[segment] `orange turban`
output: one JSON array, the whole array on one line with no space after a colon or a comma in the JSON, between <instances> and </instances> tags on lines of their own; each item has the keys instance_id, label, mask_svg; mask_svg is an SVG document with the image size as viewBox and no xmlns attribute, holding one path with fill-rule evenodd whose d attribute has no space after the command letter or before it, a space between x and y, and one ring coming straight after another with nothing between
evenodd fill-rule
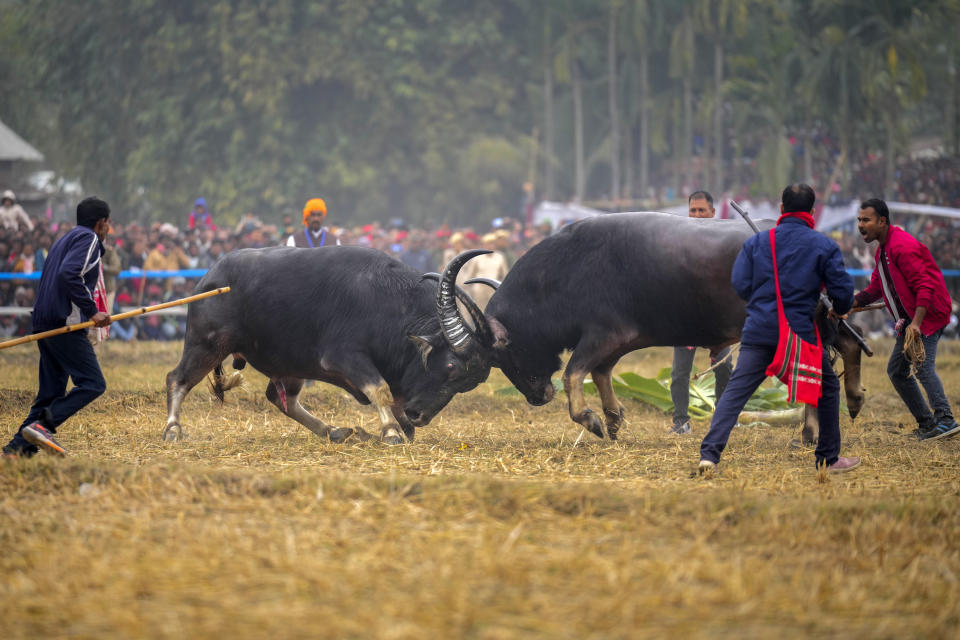
<instances>
[{"instance_id":1,"label":"orange turban","mask_svg":"<svg viewBox=\"0 0 960 640\"><path fill-rule=\"evenodd\" d=\"M314 198L307 201L303 210L303 224L307 225L310 214L314 212L319 212L325 217L327 213L327 208L324 200L320 198Z\"/></svg>"}]
</instances>

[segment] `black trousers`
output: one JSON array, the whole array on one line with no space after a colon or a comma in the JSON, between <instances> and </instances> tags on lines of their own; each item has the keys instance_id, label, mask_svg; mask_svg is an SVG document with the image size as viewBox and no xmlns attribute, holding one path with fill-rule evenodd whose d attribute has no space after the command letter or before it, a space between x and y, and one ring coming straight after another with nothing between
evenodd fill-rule
<instances>
[{"instance_id":1,"label":"black trousers","mask_svg":"<svg viewBox=\"0 0 960 640\"><path fill-rule=\"evenodd\" d=\"M29 454L35 453L37 449L22 437L21 432L24 427L38 421L51 432L56 432L57 427L103 393L106 388L106 383L92 346L85 331L76 331L38 341L40 355L39 368L39 390L29 413L5 450ZM68 379L72 379L74 386L68 394L66 391Z\"/></svg>"}]
</instances>

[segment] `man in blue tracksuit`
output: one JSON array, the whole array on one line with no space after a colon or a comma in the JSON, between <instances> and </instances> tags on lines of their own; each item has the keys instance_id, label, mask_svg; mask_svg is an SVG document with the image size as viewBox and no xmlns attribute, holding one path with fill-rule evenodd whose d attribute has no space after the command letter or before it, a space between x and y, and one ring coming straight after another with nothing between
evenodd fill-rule
<instances>
[{"instance_id":1,"label":"man in blue tracksuit","mask_svg":"<svg viewBox=\"0 0 960 640\"><path fill-rule=\"evenodd\" d=\"M77 225L51 247L44 265L32 315L33 332L36 333L90 320L99 328L111 323L108 313L98 311L93 296L99 274L99 263L104 250L103 241L108 234L110 209L107 203L94 196L80 202L77 208ZM39 390L30 412L12 439L3 449L4 454L10 456L32 456L40 449L61 455L67 453L54 437L57 428L71 416L105 392L106 384L86 331L75 331L37 341L40 353L39 372ZM74 387L66 394L68 378L73 379Z\"/></svg>"},{"instance_id":2,"label":"man in blue tracksuit","mask_svg":"<svg viewBox=\"0 0 960 640\"><path fill-rule=\"evenodd\" d=\"M767 376L766 370L775 355L779 334L777 303L770 239L767 233L759 233L747 240L734 265L731 280L738 294L747 301L747 317L742 332L739 358L730 380L716 407L709 431L701 443L700 474L712 471L718 462L739 415L748 400ZM852 279L846 271L840 250L834 241L813 229L814 190L806 184L793 184L783 191L780 217L775 232L780 291L787 321L794 332L805 341L817 344L814 316L823 284L837 314L846 314L852 306L854 292ZM818 402L819 440L815 453L817 465L826 465L832 472L847 471L859 465L859 459L840 457L841 440L839 426L839 381L832 369L828 355L824 349L822 361L822 395Z\"/></svg>"}]
</instances>

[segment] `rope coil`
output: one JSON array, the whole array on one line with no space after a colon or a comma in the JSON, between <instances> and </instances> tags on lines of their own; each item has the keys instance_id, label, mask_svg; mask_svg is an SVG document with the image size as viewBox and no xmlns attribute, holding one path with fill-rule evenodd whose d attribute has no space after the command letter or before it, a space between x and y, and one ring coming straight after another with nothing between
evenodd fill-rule
<instances>
[{"instance_id":1,"label":"rope coil","mask_svg":"<svg viewBox=\"0 0 960 640\"><path fill-rule=\"evenodd\" d=\"M926 357L924 344L918 332L907 331L904 338L903 351L904 355L910 363L910 376L915 377L919 367L924 362Z\"/></svg>"}]
</instances>

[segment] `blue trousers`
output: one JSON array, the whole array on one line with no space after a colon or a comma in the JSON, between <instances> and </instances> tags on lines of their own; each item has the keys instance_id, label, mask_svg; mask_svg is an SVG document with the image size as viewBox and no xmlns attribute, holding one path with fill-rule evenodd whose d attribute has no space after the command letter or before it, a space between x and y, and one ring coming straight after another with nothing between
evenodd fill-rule
<instances>
[{"instance_id":1,"label":"blue trousers","mask_svg":"<svg viewBox=\"0 0 960 640\"><path fill-rule=\"evenodd\" d=\"M701 445L701 459L718 463L740 413L755 391L766 378L766 369L772 361L776 350L775 346L763 346L742 344L738 360L730 380L717 404L710 428ZM817 464L832 464L838 460L841 444L841 439L839 427L840 383L830 364L828 353L824 349L822 362L823 374L822 395L818 403L819 435L818 444L815 454Z\"/></svg>"},{"instance_id":2,"label":"blue trousers","mask_svg":"<svg viewBox=\"0 0 960 640\"><path fill-rule=\"evenodd\" d=\"M936 355L939 340L942 334L942 329L929 336L924 336L922 340L925 351L925 360L918 368L915 378L910 375L910 362L903 354L904 334L898 335L888 363L887 372L894 387L915 419L921 429L928 429L939 424L950 424L954 418L941 381L936 371ZM929 400L929 405L925 400L919 386L923 386Z\"/></svg>"},{"instance_id":3,"label":"blue trousers","mask_svg":"<svg viewBox=\"0 0 960 640\"><path fill-rule=\"evenodd\" d=\"M29 455L37 452L36 447L25 440L21 434L23 428L38 421L51 432L56 432L57 427L103 393L107 386L92 346L84 331L77 331L37 341L40 354L39 371L39 390L29 413L5 450ZM66 391L68 379L72 379L74 386L68 394Z\"/></svg>"}]
</instances>

